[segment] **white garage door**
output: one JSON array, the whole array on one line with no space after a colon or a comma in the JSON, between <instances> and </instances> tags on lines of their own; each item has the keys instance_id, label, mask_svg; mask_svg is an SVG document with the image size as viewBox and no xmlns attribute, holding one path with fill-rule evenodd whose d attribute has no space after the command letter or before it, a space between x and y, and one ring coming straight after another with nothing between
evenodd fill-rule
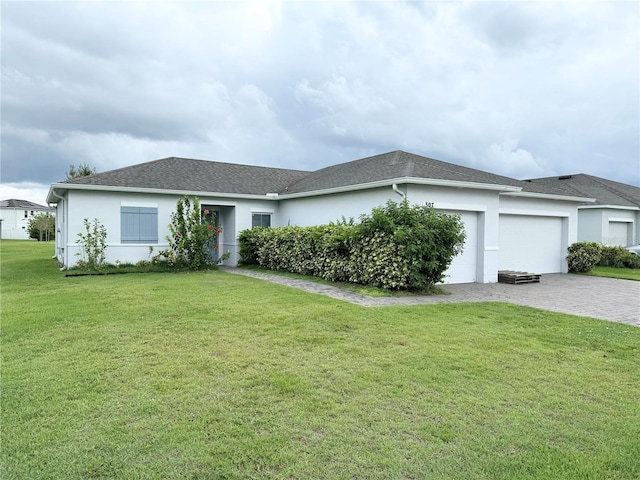
<instances>
[{"instance_id":1,"label":"white garage door","mask_svg":"<svg viewBox=\"0 0 640 480\"><path fill-rule=\"evenodd\" d=\"M501 214L499 224L499 270L505 270L524 271L532 273L557 273L562 271L563 260L566 255L562 247L562 217L550 217Z\"/></svg>"},{"instance_id":2,"label":"white garage door","mask_svg":"<svg viewBox=\"0 0 640 480\"><path fill-rule=\"evenodd\" d=\"M610 246L626 246L628 243L628 227L629 223L623 222L610 221L609 226L608 239L605 240L605 243Z\"/></svg>"},{"instance_id":3,"label":"white garage door","mask_svg":"<svg viewBox=\"0 0 640 480\"><path fill-rule=\"evenodd\" d=\"M453 259L451 266L445 273L445 278L444 283L471 283L476 281L477 275L477 251L478 247L477 218L478 216L476 212L468 212L447 210L442 213L460 215L465 227L466 239L463 252Z\"/></svg>"}]
</instances>

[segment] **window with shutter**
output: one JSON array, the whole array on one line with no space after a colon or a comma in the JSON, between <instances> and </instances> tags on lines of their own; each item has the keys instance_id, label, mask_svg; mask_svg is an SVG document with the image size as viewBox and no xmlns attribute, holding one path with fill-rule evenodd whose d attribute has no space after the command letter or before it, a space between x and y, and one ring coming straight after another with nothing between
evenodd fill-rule
<instances>
[{"instance_id":1,"label":"window with shutter","mask_svg":"<svg viewBox=\"0 0 640 480\"><path fill-rule=\"evenodd\" d=\"M123 207L121 209L121 243L158 243L158 229L157 208L147 207Z\"/></svg>"}]
</instances>

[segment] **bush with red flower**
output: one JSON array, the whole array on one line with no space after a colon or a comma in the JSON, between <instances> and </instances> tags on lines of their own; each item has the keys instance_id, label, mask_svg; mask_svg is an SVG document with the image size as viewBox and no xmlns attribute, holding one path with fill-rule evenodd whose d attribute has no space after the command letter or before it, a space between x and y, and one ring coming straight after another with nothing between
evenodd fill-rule
<instances>
[{"instance_id":1,"label":"bush with red flower","mask_svg":"<svg viewBox=\"0 0 640 480\"><path fill-rule=\"evenodd\" d=\"M201 210L198 197L194 197L192 204L187 196L178 200L176 210L171 216L171 222L169 226L170 234L167 238L170 249L160 252L161 256L165 257L169 263L178 266L185 266L194 270L206 267L213 264L218 264L229 257L229 252L215 259L213 252L218 250L216 239L222 232L221 227L215 228L215 213L208 210Z\"/></svg>"}]
</instances>

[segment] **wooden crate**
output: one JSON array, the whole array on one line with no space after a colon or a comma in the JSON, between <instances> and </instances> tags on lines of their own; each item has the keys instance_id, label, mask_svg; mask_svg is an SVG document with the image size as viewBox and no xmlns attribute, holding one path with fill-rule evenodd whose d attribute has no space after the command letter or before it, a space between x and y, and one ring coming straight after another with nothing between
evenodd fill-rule
<instances>
[{"instance_id":1,"label":"wooden crate","mask_svg":"<svg viewBox=\"0 0 640 480\"><path fill-rule=\"evenodd\" d=\"M541 274L535 274L527 272L513 271L498 271L498 282L501 283L516 284L535 283L539 283L541 278Z\"/></svg>"}]
</instances>

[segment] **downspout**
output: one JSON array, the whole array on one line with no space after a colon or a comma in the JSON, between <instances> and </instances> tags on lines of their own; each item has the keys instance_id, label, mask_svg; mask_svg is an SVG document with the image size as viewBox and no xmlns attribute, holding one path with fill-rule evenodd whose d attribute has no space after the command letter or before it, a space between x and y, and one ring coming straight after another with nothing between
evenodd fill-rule
<instances>
[{"instance_id":1,"label":"downspout","mask_svg":"<svg viewBox=\"0 0 640 480\"><path fill-rule=\"evenodd\" d=\"M392 187L393 191L397 194L401 196L404 201L406 198L406 194L401 191L398 187L397 184L393 184Z\"/></svg>"},{"instance_id":2,"label":"downspout","mask_svg":"<svg viewBox=\"0 0 640 480\"><path fill-rule=\"evenodd\" d=\"M55 189L51 189L52 196L56 197L60 200L60 204L64 204L64 197L59 196L55 191ZM62 228L60 232L56 231L56 248L59 249L58 245L61 240L59 235L63 230ZM67 268L64 261L62 266L59 271L63 271ZM64 211L63 213L64 208L60 208L63 217L62 220L64 223ZM58 216L58 212L56 212L56 225L59 219ZM55 258L59 260L57 251L56 254L51 258ZM57 210L58 203L57 202L56 209ZM51 205L48 203L49 207Z\"/></svg>"}]
</instances>

